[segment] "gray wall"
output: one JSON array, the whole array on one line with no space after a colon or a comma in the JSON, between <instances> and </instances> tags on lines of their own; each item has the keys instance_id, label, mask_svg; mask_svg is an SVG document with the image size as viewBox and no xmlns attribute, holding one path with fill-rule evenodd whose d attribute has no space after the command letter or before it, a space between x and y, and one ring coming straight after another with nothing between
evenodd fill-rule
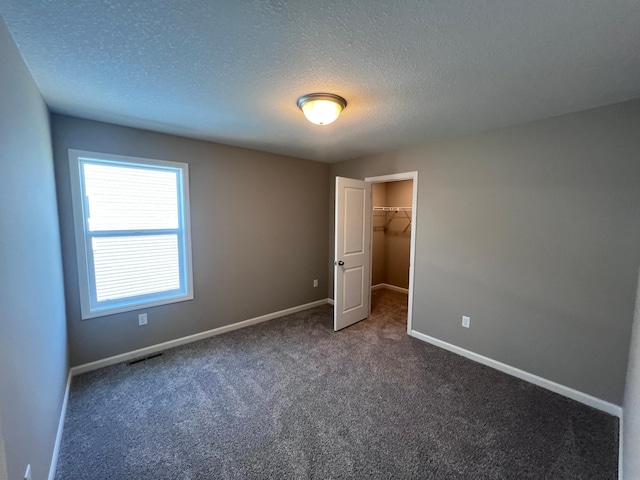
<instances>
[{"instance_id":1,"label":"gray wall","mask_svg":"<svg viewBox=\"0 0 640 480\"><path fill-rule=\"evenodd\" d=\"M0 179L0 450L4 444L5 456L0 451L0 478L6 474L9 479L23 478L26 467L30 462L34 479L47 478L65 389L68 368L60 244L48 111L4 23L0 17L0 56L2 63L0 70L0 157L3 167Z\"/></svg>"},{"instance_id":2,"label":"gray wall","mask_svg":"<svg viewBox=\"0 0 640 480\"><path fill-rule=\"evenodd\" d=\"M623 405L624 409L623 419L624 423L623 434L623 478L628 480L640 478L640 280L639 278L636 300L636 304L630 351L626 386Z\"/></svg>"},{"instance_id":3,"label":"gray wall","mask_svg":"<svg viewBox=\"0 0 640 480\"><path fill-rule=\"evenodd\" d=\"M329 214L327 210L329 167L325 164L210 143L58 115L52 115L52 125L61 226L71 364L78 365L325 298L328 284L326 264L329 253L327 243ZM149 316L148 326L137 326L137 311L81 321L67 154L69 148L189 163L194 283L195 300L145 309ZM319 279L319 288L313 288L313 279Z\"/></svg>"},{"instance_id":4,"label":"gray wall","mask_svg":"<svg viewBox=\"0 0 640 480\"><path fill-rule=\"evenodd\" d=\"M640 159L640 100L624 103L499 130L469 138L339 163L332 165L330 186L335 175L357 178L418 170L419 174L418 213L413 326L415 330L614 403L622 404L640 253ZM461 315L471 316L471 329L461 328Z\"/></svg>"}]
</instances>

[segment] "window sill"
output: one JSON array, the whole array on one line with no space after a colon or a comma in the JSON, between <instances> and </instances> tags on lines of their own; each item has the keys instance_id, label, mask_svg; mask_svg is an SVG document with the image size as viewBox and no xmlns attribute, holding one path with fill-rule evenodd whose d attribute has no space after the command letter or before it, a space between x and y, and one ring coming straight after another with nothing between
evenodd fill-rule
<instances>
[{"instance_id":1,"label":"window sill","mask_svg":"<svg viewBox=\"0 0 640 480\"><path fill-rule=\"evenodd\" d=\"M168 304L176 303L193 300L195 296L192 294L188 294L183 296L156 300L117 307L104 308L104 309L87 312L82 312L82 320L86 320L94 318L135 311Z\"/></svg>"}]
</instances>

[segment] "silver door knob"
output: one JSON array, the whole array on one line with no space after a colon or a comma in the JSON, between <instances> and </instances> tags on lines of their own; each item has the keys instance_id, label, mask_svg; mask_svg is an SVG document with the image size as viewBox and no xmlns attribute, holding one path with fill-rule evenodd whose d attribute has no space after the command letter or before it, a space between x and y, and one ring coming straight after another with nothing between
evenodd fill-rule
<instances>
[{"instance_id":1,"label":"silver door knob","mask_svg":"<svg viewBox=\"0 0 640 480\"><path fill-rule=\"evenodd\" d=\"M340 261L335 262L335 264L339 266L343 266L344 264L344 262L340 260Z\"/></svg>"}]
</instances>

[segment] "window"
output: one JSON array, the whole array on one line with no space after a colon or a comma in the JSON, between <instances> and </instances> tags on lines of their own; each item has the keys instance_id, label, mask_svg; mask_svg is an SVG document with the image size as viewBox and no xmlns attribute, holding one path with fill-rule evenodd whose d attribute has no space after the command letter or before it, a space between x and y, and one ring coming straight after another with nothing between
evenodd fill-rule
<instances>
[{"instance_id":1,"label":"window","mask_svg":"<svg viewBox=\"0 0 640 480\"><path fill-rule=\"evenodd\" d=\"M186 300L193 299L189 211L188 165L184 163L161 161L73 150L69 150L69 155L82 317L84 319Z\"/></svg>"}]
</instances>

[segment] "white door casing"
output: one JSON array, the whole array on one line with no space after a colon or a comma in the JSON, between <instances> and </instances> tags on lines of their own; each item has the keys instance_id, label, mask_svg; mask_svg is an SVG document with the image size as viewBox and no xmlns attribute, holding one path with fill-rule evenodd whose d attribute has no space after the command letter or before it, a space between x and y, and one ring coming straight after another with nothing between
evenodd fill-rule
<instances>
[{"instance_id":1,"label":"white door casing","mask_svg":"<svg viewBox=\"0 0 640 480\"><path fill-rule=\"evenodd\" d=\"M336 177L335 240L334 283L334 330L337 331L366 318L370 310L370 259L371 237L371 184L364 181L340 177Z\"/></svg>"}]
</instances>

